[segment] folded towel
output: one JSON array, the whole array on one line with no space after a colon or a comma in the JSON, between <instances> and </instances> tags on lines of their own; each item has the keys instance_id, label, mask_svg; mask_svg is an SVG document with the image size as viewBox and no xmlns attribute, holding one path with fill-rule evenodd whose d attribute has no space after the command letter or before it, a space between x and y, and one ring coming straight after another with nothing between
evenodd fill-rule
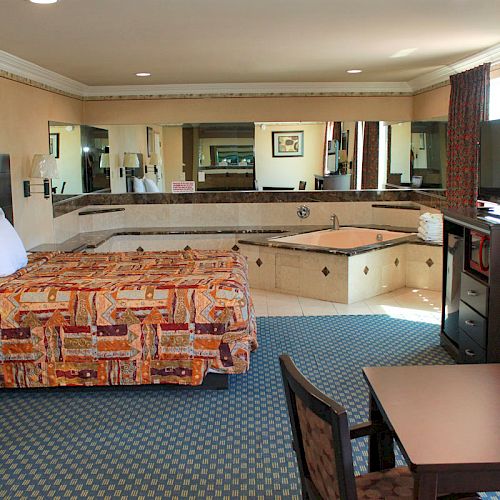
<instances>
[{"instance_id":1,"label":"folded towel","mask_svg":"<svg viewBox=\"0 0 500 500\"><path fill-rule=\"evenodd\" d=\"M427 231L434 231L434 232L443 230L443 226L441 224L437 225L423 224L419 224L418 228L419 227L421 227L421 228L426 230Z\"/></svg>"},{"instance_id":2,"label":"folded towel","mask_svg":"<svg viewBox=\"0 0 500 500\"><path fill-rule=\"evenodd\" d=\"M421 229L423 228L418 228L417 234L419 238L425 241L438 243L442 243L443 239L443 235L442 232L433 234L427 232L423 230Z\"/></svg>"},{"instance_id":3,"label":"folded towel","mask_svg":"<svg viewBox=\"0 0 500 500\"><path fill-rule=\"evenodd\" d=\"M442 221L443 215L440 213L432 213L426 212L420 215L420 220L429 221Z\"/></svg>"},{"instance_id":4,"label":"folded towel","mask_svg":"<svg viewBox=\"0 0 500 500\"><path fill-rule=\"evenodd\" d=\"M431 227L427 226L419 225L419 229L420 229L423 231L430 233L442 233L443 231L443 230L442 226L436 227Z\"/></svg>"}]
</instances>

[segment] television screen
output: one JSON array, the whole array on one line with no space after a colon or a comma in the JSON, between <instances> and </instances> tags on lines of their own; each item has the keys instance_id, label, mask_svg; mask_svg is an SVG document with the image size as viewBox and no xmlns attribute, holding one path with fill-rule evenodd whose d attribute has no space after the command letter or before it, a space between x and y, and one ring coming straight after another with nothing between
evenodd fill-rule
<instances>
[{"instance_id":1,"label":"television screen","mask_svg":"<svg viewBox=\"0 0 500 500\"><path fill-rule=\"evenodd\" d=\"M480 150L480 160L479 199L500 198L500 120L481 123Z\"/></svg>"}]
</instances>

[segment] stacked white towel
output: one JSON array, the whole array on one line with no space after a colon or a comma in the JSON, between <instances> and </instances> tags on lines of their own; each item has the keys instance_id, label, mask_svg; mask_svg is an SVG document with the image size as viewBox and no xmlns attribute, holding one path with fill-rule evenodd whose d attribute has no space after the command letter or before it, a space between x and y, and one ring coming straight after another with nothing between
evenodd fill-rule
<instances>
[{"instance_id":1,"label":"stacked white towel","mask_svg":"<svg viewBox=\"0 0 500 500\"><path fill-rule=\"evenodd\" d=\"M421 215L420 218L418 232L418 236L422 239L426 241L437 243L443 243L443 221L442 214L433 214L426 212Z\"/></svg>"}]
</instances>

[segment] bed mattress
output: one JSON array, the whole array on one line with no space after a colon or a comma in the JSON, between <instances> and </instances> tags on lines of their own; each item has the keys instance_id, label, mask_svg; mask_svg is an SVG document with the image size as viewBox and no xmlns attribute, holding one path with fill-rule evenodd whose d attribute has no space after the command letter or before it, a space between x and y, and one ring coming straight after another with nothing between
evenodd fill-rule
<instances>
[{"instance_id":1,"label":"bed mattress","mask_svg":"<svg viewBox=\"0 0 500 500\"><path fill-rule=\"evenodd\" d=\"M249 292L246 258L235 252L186 250L179 252L137 252L105 254L65 253L37 253L30 256L28 266L8 278L0 278L0 388L161 384L200 385L208 372L238 374L248 371L251 351L257 347L255 315Z\"/></svg>"}]
</instances>

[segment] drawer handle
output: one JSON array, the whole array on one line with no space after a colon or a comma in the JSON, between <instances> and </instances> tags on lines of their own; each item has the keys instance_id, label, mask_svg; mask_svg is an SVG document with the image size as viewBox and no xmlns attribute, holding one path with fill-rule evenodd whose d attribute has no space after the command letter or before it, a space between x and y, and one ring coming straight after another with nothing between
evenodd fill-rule
<instances>
[{"instance_id":1,"label":"drawer handle","mask_svg":"<svg viewBox=\"0 0 500 500\"><path fill-rule=\"evenodd\" d=\"M467 295L471 297L475 297L479 295L477 291L473 290L468 290L467 293Z\"/></svg>"},{"instance_id":2,"label":"drawer handle","mask_svg":"<svg viewBox=\"0 0 500 500\"><path fill-rule=\"evenodd\" d=\"M472 327L476 326L476 323L472 320L465 320L465 324Z\"/></svg>"},{"instance_id":3,"label":"drawer handle","mask_svg":"<svg viewBox=\"0 0 500 500\"><path fill-rule=\"evenodd\" d=\"M470 349L465 349L465 352L466 356L470 357L474 357L476 356L475 352Z\"/></svg>"}]
</instances>

